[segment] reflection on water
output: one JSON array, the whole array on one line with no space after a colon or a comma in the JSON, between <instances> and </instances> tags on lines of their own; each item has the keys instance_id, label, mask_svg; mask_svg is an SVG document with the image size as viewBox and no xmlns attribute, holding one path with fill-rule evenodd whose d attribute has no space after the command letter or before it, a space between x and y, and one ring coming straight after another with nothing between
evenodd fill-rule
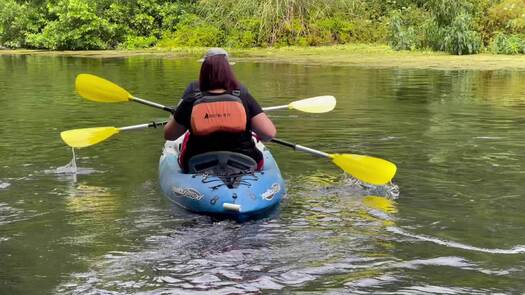
<instances>
[{"instance_id":1,"label":"reflection on water","mask_svg":"<svg viewBox=\"0 0 525 295\"><path fill-rule=\"evenodd\" d=\"M377 209L383 213L394 214L398 212L394 201L390 199L384 197L376 196L367 196L363 198L363 203L369 207L372 208Z\"/></svg>"},{"instance_id":2,"label":"reflection on water","mask_svg":"<svg viewBox=\"0 0 525 295\"><path fill-rule=\"evenodd\" d=\"M162 197L157 180L157 165L163 143L161 130L127 133L77 152L77 174L72 174L71 151L59 138L60 131L86 127L131 125L166 119L164 112L136 104L99 104L83 100L74 93L74 77L79 73L92 73L115 81L139 97L174 106L187 83L197 76L199 64L192 61L146 57L95 59L64 57L0 56L0 130L17 130L2 133L0 152L0 293L13 294L194 294L306 293L311 294L454 294L521 293L525 288L523 258L525 241L523 235L525 133L522 127L525 122L525 73L518 71L447 71L334 67L241 63L234 66L238 76L263 106L284 105L295 99L332 94L339 100L336 109L329 114L306 114L291 110L270 113L283 139L331 153L354 153L385 158L397 164L399 170L393 183L385 186L371 186L344 175L331 162L269 144L286 180L289 194L278 209L265 219L243 223L219 222L174 207Z\"/></svg>"}]
</instances>

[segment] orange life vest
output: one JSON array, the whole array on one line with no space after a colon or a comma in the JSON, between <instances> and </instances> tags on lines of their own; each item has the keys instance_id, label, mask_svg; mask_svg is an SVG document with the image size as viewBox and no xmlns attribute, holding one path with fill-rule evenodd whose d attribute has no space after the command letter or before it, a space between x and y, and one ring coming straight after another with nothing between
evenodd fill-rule
<instances>
[{"instance_id":1,"label":"orange life vest","mask_svg":"<svg viewBox=\"0 0 525 295\"><path fill-rule=\"evenodd\" d=\"M191 117L191 131L193 135L202 136L217 132L240 133L246 131L247 118L246 111L242 102L239 97L240 91L237 90L232 92L232 94L228 93L213 96L207 95L197 98L193 105Z\"/></svg>"}]
</instances>

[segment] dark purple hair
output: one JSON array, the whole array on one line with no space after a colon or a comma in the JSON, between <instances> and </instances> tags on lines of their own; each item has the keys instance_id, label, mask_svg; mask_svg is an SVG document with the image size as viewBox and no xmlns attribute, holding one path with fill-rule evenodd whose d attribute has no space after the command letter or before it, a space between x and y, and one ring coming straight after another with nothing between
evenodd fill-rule
<instances>
[{"instance_id":1,"label":"dark purple hair","mask_svg":"<svg viewBox=\"0 0 525 295\"><path fill-rule=\"evenodd\" d=\"M202 91L206 91L216 89L224 89L230 91L239 89L240 84L235 77L230 65L227 60L225 55L215 55L206 58L203 63L201 67L199 81L199 86Z\"/></svg>"}]
</instances>

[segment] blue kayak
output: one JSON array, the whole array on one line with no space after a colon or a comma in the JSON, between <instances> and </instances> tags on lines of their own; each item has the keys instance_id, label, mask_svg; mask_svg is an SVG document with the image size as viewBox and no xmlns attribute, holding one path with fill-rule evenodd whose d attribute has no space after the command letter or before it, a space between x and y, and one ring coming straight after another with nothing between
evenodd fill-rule
<instances>
[{"instance_id":1,"label":"blue kayak","mask_svg":"<svg viewBox=\"0 0 525 295\"><path fill-rule=\"evenodd\" d=\"M269 150L261 142L257 143L258 148L263 151L264 161L264 168L260 171L255 171L256 163L249 157L241 154L228 152L212 152L194 156L189 162L189 173L184 173L178 163L178 158L182 137L175 141L166 141L159 164L160 184L166 197L175 204L193 212L214 216L238 219L244 219L264 214L277 206L285 194L285 188L284 181L275 160Z\"/></svg>"}]
</instances>

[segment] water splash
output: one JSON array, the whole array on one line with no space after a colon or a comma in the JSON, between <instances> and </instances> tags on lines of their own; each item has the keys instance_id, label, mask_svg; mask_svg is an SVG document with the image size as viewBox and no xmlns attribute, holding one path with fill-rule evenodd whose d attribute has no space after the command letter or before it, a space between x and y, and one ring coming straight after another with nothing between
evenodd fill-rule
<instances>
[{"instance_id":1,"label":"water splash","mask_svg":"<svg viewBox=\"0 0 525 295\"><path fill-rule=\"evenodd\" d=\"M337 188L346 191L350 189L358 192L358 195L369 195L380 196L388 199L395 200L399 197L400 193L399 186L393 183L382 185L375 185L369 184L347 175L345 175L341 182L337 183Z\"/></svg>"},{"instance_id":2,"label":"water splash","mask_svg":"<svg viewBox=\"0 0 525 295\"><path fill-rule=\"evenodd\" d=\"M0 190L8 188L11 184L7 182L4 182L0 181Z\"/></svg>"},{"instance_id":3,"label":"water splash","mask_svg":"<svg viewBox=\"0 0 525 295\"><path fill-rule=\"evenodd\" d=\"M398 198L400 194L399 186L393 183L391 183L384 185L373 185L365 183L356 179L354 179L355 185L359 186L365 191L367 195L372 195L381 196L394 200Z\"/></svg>"},{"instance_id":4,"label":"water splash","mask_svg":"<svg viewBox=\"0 0 525 295\"><path fill-rule=\"evenodd\" d=\"M325 195L334 194L344 196L367 196L371 195L376 196L380 196L392 200L396 200L400 194L399 186L393 183L389 183L384 185L372 185L359 180L345 173L341 175L336 176L323 173L317 173L313 174L303 175L289 180L287 184L289 191L294 191L298 190L302 194L308 195L320 193ZM295 184L299 185L296 187L293 185Z\"/></svg>"},{"instance_id":5,"label":"water splash","mask_svg":"<svg viewBox=\"0 0 525 295\"><path fill-rule=\"evenodd\" d=\"M44 170L43 173L47 174L56 175L60 177L63 177L68 180L73 179L73 182L77 182L77 175L86 175L91 174L97 172L103 173L105 171L100 171L90 168L78 167L76 161L76 155L74 150L72 147L72 158L70 162L66 165L55 168Z\"/></svg>"},{"instance_id":6,"label":"water splash","mask_svg":"<svg viewBox=\"0 0 525 295\"><path fill-rule=\"evenodd\" d=\"M55 169L55 173L60 174L69 174L76 175L78 171L77 168L76 160L76 156L74 148L72 148L72 160L67 164L63 166L58 167Z\"/></svg>"},{"instance_id":7,"label":"water splash","mask_svg":"<svg viewBox=\"0 0 525 295\"><path fill-rule=\"evenodd\" d=\"M397 227L389 227L386 229L390 232L419 240L427 242L430 242L448 247L480 252L486 253L497 254L520 254L525 253L525 245L518 245L510 249L503 249L493 248L495 249L477 247L464 244L458 242L443 240L437 238L421 235L413 234L405 231Z\"/></svg>"}]
</instances>

